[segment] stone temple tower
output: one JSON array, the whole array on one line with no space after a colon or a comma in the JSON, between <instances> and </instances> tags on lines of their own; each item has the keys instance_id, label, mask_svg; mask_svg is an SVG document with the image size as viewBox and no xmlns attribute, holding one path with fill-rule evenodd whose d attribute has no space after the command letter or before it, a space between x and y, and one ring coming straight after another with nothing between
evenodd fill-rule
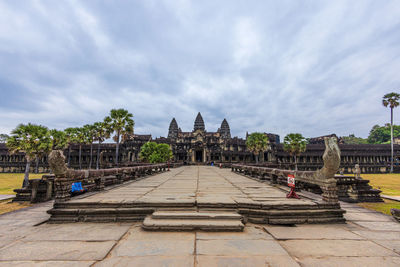
<instances>
[{"instance_id":1,"label":"stone temple tower","mask_svg":"<svg viewBox=\"0 0 400 267\"><path fill-rule=\"evenodd\" d=\"M173 118L170 124L168 134L168 138L176 139L178 138L178 134L179 130L178 125L175 119L176 118Z\"/></svg>"},{"instance_id":2,"label":"stone temple tower","mask_svg":"<svg viewBox=\"0 0 400 267\"><path fill-rule=\"evenodd\" d=\"M202 117L200 112L199 112L195 120L194 125L194 130L192 131L200 130L205 131L205 125Z\"/></svg>"},{"instance_id":3,"label":"stone temple tower","mask_svg":"<svg viewBox=\"0 0 400 267\"><path fill-rule=\"evenodd\" d=\"M227 138L231 138L230 128L228 123L226 119L224 118L223 122L222 120L221 126L219 130L220 133L222 138L227 139Z\"/></svg>"}]
</instances>

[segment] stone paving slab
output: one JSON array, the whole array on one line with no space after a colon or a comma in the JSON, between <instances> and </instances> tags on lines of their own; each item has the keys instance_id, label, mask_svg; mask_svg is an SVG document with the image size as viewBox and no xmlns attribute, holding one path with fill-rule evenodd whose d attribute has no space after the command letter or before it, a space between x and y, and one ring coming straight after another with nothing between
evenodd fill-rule
<instances>
[{"instance_id":1,"label":"stone paving slab","mask_svg":"<svg viewBox=\"0 0 400 267\"><path fill-rule=\"evenodd\" d=\"M400 256L394 252L379 245L371 241L367 240L288 240L286 241L280 241L280 244L293 256L300 258L308 257L313 256L323 257L328 256L350 256L354 257L363 256Z\"/></svg>"},{"instance_id":2,"label":"stone paving slab","mask_svg":"<svg viewBox=\"0 0 400 267\"><path fill-rule=\"evenodd\" d=\"M13 195L7 194L9 195L4 194L0 194L0 201L3 200L10 199L15 197L15 195Z\"/></svg>"},{"instance_id":3,"label":"stone paving slab","mask_svg":"<svg viewBox=\"0 0 400 267\"><path fill-rule=\"evenodd\" d=\"M8 246L4 247L0 249L0 259L3 261L8 261L34 260L61 261L82 260L86 261L95 260L102 260L108 253L114 245L114 241L91 242L75 241L29 241L27 242L17 241Z\"/></svg>"},{"instance_id":4,"label":"stone paving slab","mask_svg":"<svg viewBox=\"0 0 400 267\"><path fill-rule=\"evenodd\" d=\"M389 199L389 200L398 201L400 202L400 196L392 196L381 194L380 194L382 198Z\"/></svg>"},{"instance_id":5,"label":"stone paving slab","mask_svg":"<svg viewBox=\"0 0 400 267\"><path fill-rule=\"evenodd\" d=\"M212 267L247 267L262 266L281 267L285 266L290 267L299 267L300 265L294 260L289 256L284 257L280 256L219 256L210 256L199 255L197 258L197 266Z\"/></svg>"},{"instance_id":6,"label":"stone paving slab","mask_svg":"<svg viewBox=\"0 0 400 267\"><path fill-rule=\"evenodd\" d=\"M279 240L310 239L310 240L323 239L336 240L334 239L343 240L347 239L352 240L361 240L366 238L351 232L347 230L341 225L329 225L329 228L325 225L309 225L289 227L272 226L268 225L269 226L264 226L267 232L271 234L275 239Z\"/></svg>"},{"instance_id":7,"label":"stone paving slab","mask_svg":"<svg viewBox=\"0 0 400 267\"><path fill-rule=\"evenodd\" d=\"M352 221L355 223L370 230L374 230L379 229L379 230L388 231L399 232L400 230L400 224L397 222L390 222L372 221Z\"/></svg>"},{"instance_id":8,"label":"stone paving slab","mask_svg":"<svg viewBox=\"0 0 400 267\"><path fill-rule=\"evenodd\" d=\"M108 223L97 224L91 223L90 224L84 223L74 223L70 224L66 224L62 227L58 227L58 225L50 224L43 224L37 227L35 233L29 235L24 237L24 241L93 241L103 241L118 240L128 231L132 224Z\"/></svg>"},{"instance_id":9,"label":"stone paving slab","mask_svg":"<svg viewBox=\"0 0 400 267\"><path fill-rule=\"evenodd\" d=\"M123 240L116 246L111 255L117 257L121 257L129 256L127 257L142 256L186 256L193 255L194 251L194 242L189 240L138 240Z\"/></svg>"},{"instance_id":10,"label":"stone paving slab","mask_svg":"<svg viewBox=\"0 0 400 267\"><path fill-rule=\"evenodd\" d=\"M192 255L186 256L162 256L156 255L158 256L150 256L128 257L116 257L108 258L94 265L94 266L98 267L102 266L106 267L110 266L129 267L133 266L138 267L147 267L160 266L165 267L194 266L194 258Z\"/></svg>"},{"instance_id":11,"label":"stone paving slab","mask_svg":"<svg viewBox=\"0 0 400 267\"><path fill-rule=\"evenodd\" d=\"M339 267L343 266L350 267L374 267L379 266L392 267L396 267L400 266L400 257L309 257L307 258L301 259L301 265L307 267L318 267L322 266L327 267Z\"/></svg>"},{"instance_id":12,"label":"stone paving slab","mask_svg":"<svg viewBox=\"0 0 400 267\"><path fill-rule=\"evenodd\" d=\"M375 240L375 244L376 243L395 252L400 254L400 240Z\"/></svg>"},{"instance_id":13,"label":"stone paving slab","mask_svg":"<svg viewBox=\"0 0 400 267\"><path fill-rule=\"evenodd\" d=\"M374 240L400 240L400 232L384 231L380 231L379 228L375 230L377 231L365 230L352 230L352 232L365 238L368 238Z\"/></svg>"},{"instance_id":14,"label":"stone paving slab","mask_svg":"<svg viewBox=\"0 0 400 267\"><path fill-rule=\"evenodd\" d=\"M242 232L222 232L218 234L216 234L212 232L198 232L196 235L196 239L199 240L221 240L219 239L228 240L257 240L261 239L266 240L273 240L273 237L262 229L262 227L253 225L252 227L245 227L244 231Z\"/></svg>"},{"instance_id":15,"label":"stone paving slab","mask_svg":"<svg viewBox=\"0 0 400 267\"><path fill-rule=\"evenodd\" d=\"M227 256L231 255L252 256L262 255L271 256L288 256L287 252L274 240L251 240L229 239L227 240L198 240L196 244L197 253L200 255L206 255Z\"/></svg>"},{"instance_id":16,"label":"stone paving slab","mask_svg":"<svg viewBox=\"0 0 400 267\"><path fill-rule=\"evenodd\" d=\"M55 267L53 266L62 267L74 267L79 265L81 267L87 267L91 266L96 262L94 261L78 261L80 262L74 261L0 261L0 267L12 266L25 267L29 267L33 266L38 267Z\"/></svg>"},{"instance_id":17,"label":"stone paving slab","mask_svg":"<svg viewBox=\"0 0 400 267\"><path fill-rule=\"evenodd\" d=\"M344 215L347 220L358 221L372 221L379 222L377 221L384 222L395 222L395 221L392 216L384 215L384 214L360 212L350 212Z\"/></svg>"}]
</instances>

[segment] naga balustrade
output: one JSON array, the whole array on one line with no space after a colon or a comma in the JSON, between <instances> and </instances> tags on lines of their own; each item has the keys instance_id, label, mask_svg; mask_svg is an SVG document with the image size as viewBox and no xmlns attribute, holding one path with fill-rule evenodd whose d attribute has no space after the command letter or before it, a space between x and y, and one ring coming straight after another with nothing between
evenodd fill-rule
<instances>
[{"instance_id":1,"label":"naga balustrade","mask_svg":"<svg viewBox=\"0 0 400 267\"><path fill-rule=\"evenodd\" d=\"M61 150L53 150L49 156L49 165L55 176L54 182L55 188L55 201L56 203L68 201L70 198L70 192L72 183L77 182L81 182L88 191L99 191L104 190L104 187L109 185L122 183L129 180L134 180L143 177L166 171L168 166L165 163L161 164L155 164L131 167L127 167L95 170L77 170L69 169L65 163L65 157Z\"/></svg>"},{"instance_id":2,"label":"naga balustrade","mask_svg":"<svg viewBox=\"0 0 400 267\"><path fill-rule=\"evenodd\" d=\"M276 183L283 178L285 181L290 173L295 176L297 182L303 183L310 186L317 186L321 188L323 200L327 202L334 203L338 202L338 195L337 180L335 179L335 175L339 169L340 163L340 151L335 137L325 137L325 151L323 155L324 165L322 168L316 171L295 171L272 168L252 166L240 164L232 164L232 171L249 176L255 177L261 179L270 179L272 183Z\"/></svg>"}]
</instances>

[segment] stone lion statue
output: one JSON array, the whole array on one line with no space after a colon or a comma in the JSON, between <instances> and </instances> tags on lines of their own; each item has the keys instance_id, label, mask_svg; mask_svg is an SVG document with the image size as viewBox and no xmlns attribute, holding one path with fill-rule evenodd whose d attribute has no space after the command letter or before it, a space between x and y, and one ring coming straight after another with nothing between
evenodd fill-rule
<instances>
[{"instance_id":1,"label":"stone lion statue","mask_svg":"<svg viewBox=\"0 0 400 267\"><path fill-rule=\"evenodd\" d=\"M53 150L49 155L48 159L49 165L56 177L65 177L67 173L68 169L66 164L65 163L65 157L62 150Z\"/></svg>"}]
</instances>

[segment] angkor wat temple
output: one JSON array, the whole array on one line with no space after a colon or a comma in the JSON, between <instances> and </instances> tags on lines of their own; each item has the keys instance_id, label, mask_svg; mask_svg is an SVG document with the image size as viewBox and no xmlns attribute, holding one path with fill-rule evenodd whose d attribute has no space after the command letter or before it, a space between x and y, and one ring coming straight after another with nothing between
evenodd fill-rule
<instances>
[{"instance_id":1,"label":"angkor wat temple","mask_svg":"<svg viewBox=\"0 0 400 267\"><path fill-rule=\"evenodd\" d=\"M231 136L230 128L227 120L223 119L220 128L214 132L206 131L204 120L199 112L195 120L193 130L189 132L183 132L174 117L170 124L167 137L162 137L153 139L151 135L132 135L120 145L120 151L119 158L122 165L131 165L139 162L139 154L141 146L148 141L153 141L159 143L166 143L171 146L174 157L173 162L178 162L186 164L217 164L221 163L225 166L234 163L246 162L255 164L255 157L246 147L246 139ZM338 142L341 150L341 170L345 173L351 173L355 164L359 164L363 173L371 173L388 172L390 168L390 145L362 144L356 145L344 144L340 138ZM284 151L278 134L266 133L270 142L270 147L260 155L260 165L289 169L294 168L294 158ZM310 138L306 151L298 157L298 170L315 170L323 166L322 157L325 147L323 143L323 137ZM25 167L24 153L10 155L5 144L0 144L0 172L23 172ZM116 144L100 144L101 156L100 160L102 167L112 167L114 162ZM79 164L79 145L72 145L71 149L70 160L71 167L78 168ZM90 145L85 145L82 149L82 161L84 169L88 167L90 155ZM400 156L400 145L394 145L395 164L394 168L396 172L400 172L399 162ZM46 156L39 161L39 172L48 172L48 166ZM93 144L93 162L96 162L98 144ZM31 164L31 169L35 169L35 164ZM68 150L65 150L65 155L68 156Z\"/></svg>"}]
</instances>

